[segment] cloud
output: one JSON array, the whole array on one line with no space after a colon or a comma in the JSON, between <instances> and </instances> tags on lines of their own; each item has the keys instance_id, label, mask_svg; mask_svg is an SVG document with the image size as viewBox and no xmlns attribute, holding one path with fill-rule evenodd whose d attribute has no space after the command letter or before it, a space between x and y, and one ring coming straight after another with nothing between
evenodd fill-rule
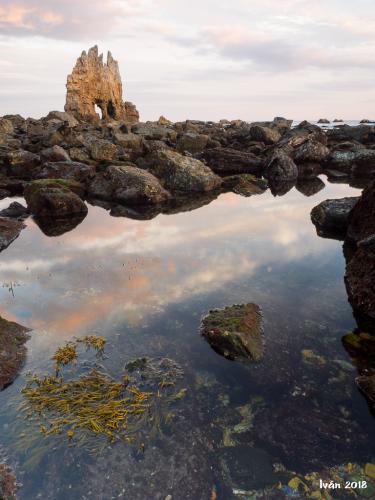
<instances>
[{"instance_id":1,"label":"cloud","mask_svg":"<svg viewBox=\"0 0 375 500\"><path fill-rule=\"evenodd\" d=\"M2 0L0 7L0 34L15 36L40 36L57 39L72 40L80 40L91 39L104 36L114 29L122 21L139 13L142 1L130 0L125 3L114 0L99 1L95 0L50 0L46 2L42 0Z\"/></svg>"}]
</instances>

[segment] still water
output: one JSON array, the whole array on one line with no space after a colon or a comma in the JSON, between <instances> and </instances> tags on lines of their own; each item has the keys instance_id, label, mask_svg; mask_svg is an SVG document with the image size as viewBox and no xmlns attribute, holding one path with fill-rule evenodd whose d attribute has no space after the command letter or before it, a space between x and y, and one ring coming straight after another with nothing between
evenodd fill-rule
<instances>
[{"instance_id":1,"label":"still water","mask_svg":"<svg viewBox=\"0 0 375 500\"><path fill-rule=\"evenodd\" d=\"M90 207L88 216L75 230L58 237L46 237L30 218L18 239L0 255L0 316L32 328L26 366L14 384L0 394L1 447L14 466L22 486L19 492L20 499L166 499L230 499L233 488L260 489L277 482L275 464L302 474L349 462L363 463L374 460L374 422L354 383L356 372L340 339L356 327L343 282L345 266L341 242L318 238L309 216L312 207L324 199L358 195L359 190L341 184L329 184L323 176L327 188L308 198L294 188L286 196L274 198L269 192L248 198L229 193L196 210L143 221L113 217L100 207ZM106 365L115 378L129 360L142 356L167 357L177 362L184 373L179 385L187 390L186 397L175 406L173 419L141 451L128 444L108 444L101 452L83 449L61 436L46 438L17 411L27 371L46 373L51 367L50 359L57 347L75 337L96 334L108 338ZM221 358L199 335L200 318L213 308L249 301L261 305L264 317L265 355L260 363L246 365ZM242 476L234 468L237 459L248 468Z\"/></svg>"}]
</instances>

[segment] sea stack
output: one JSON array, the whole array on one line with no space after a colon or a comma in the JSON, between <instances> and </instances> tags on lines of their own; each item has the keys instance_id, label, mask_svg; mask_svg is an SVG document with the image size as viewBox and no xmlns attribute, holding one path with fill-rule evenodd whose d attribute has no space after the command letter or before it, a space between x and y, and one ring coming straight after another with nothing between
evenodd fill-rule
<instances>
[{"instance_id":1,"label":"sea stack","mask_svg":"<svg viewBox=\"0 0 375 500\"><path fill-rule=\"evenodd\" d=\"M72 73L68 76L66 85L67 89L65 111L73 115L76 119L85 121L98 120L100 117L95 108L95 104L101 109L102 115L102 119L107 120L111 119L133 124L139 122L139 114L134 104L127 102L123 102L122 93L122 83L117 60L113 59L112 54L108 52L106 64L103 61L103 54L99 55L97 45L88 50L88 54L84 50L78 59Z\"/></svg>"}]
</instances>

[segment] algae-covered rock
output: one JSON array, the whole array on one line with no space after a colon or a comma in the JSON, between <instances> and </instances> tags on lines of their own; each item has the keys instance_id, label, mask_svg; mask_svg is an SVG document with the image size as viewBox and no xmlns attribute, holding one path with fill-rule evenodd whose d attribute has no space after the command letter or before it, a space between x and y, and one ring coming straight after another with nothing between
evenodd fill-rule
<instances>
[{"instance_id":1,"label":"algae-covered rock","mask_svg":"<svg viewBox=\"0 0 375 500\"><path fill-rule=\"evenodd\" d=\"M208 315L203 319L201 327L201 333L207 340L215 351L227 358L233 360L240 358L255 361L262 359L264 352L264 346L262 320L261 310L258 305L250 303L241 305L234 305L210 311Z\"/></svg>"},{"instance_id":2,"label":"algae-covered rock","mask_svg":"<svg viewBox=\"0 0 375 500\"><path fill-rule=\"evenodd\" d=\"M28 337L27 333L29 329L14 322L8 321L0 317L0 390L2 390L13 382L24 363L26 355L26 349L24 345Z\"/></svg>"}]
</instances>

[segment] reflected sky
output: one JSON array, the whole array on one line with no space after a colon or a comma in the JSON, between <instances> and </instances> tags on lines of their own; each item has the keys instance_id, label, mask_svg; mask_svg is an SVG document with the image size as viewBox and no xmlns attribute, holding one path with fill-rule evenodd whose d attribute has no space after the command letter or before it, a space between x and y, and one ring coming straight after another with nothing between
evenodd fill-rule
<instances>
[{"instance_id":1,"label":"reflected sky","mask_svg":"<svg viewBox=\"0 0 375 500\"><path fill-rule=\"evenodd\" d=\"M309 216L312 207L324 199L358 195L358 191L347 186L327 184L326 188L315 196L307 198L294 189L284 197L275 198L268 192L262 195L245 198L229 193L222 195L209 205L194 211L173 215L160 215L149 222L110 217L103 208L91 207L87 218L74 230L61 236L50 238L44 235L30 218L27 222L27 227L13 244L0 255L0 315L30 327L34 330L28 351L44 355L46 350L51 353L61 340L96 331L98 324L125 322L130 325L139 326L146 322L148 315L164 311L169 306L192 297L212 293L244 277L250 277L262 268L270 274L274 266L284 263L303 261L311 256L323 263L331 258L332 250L338 248L338 242L318 238ZM4 199L1 205L8 205Z\"/></svg>"}]
</instances>

